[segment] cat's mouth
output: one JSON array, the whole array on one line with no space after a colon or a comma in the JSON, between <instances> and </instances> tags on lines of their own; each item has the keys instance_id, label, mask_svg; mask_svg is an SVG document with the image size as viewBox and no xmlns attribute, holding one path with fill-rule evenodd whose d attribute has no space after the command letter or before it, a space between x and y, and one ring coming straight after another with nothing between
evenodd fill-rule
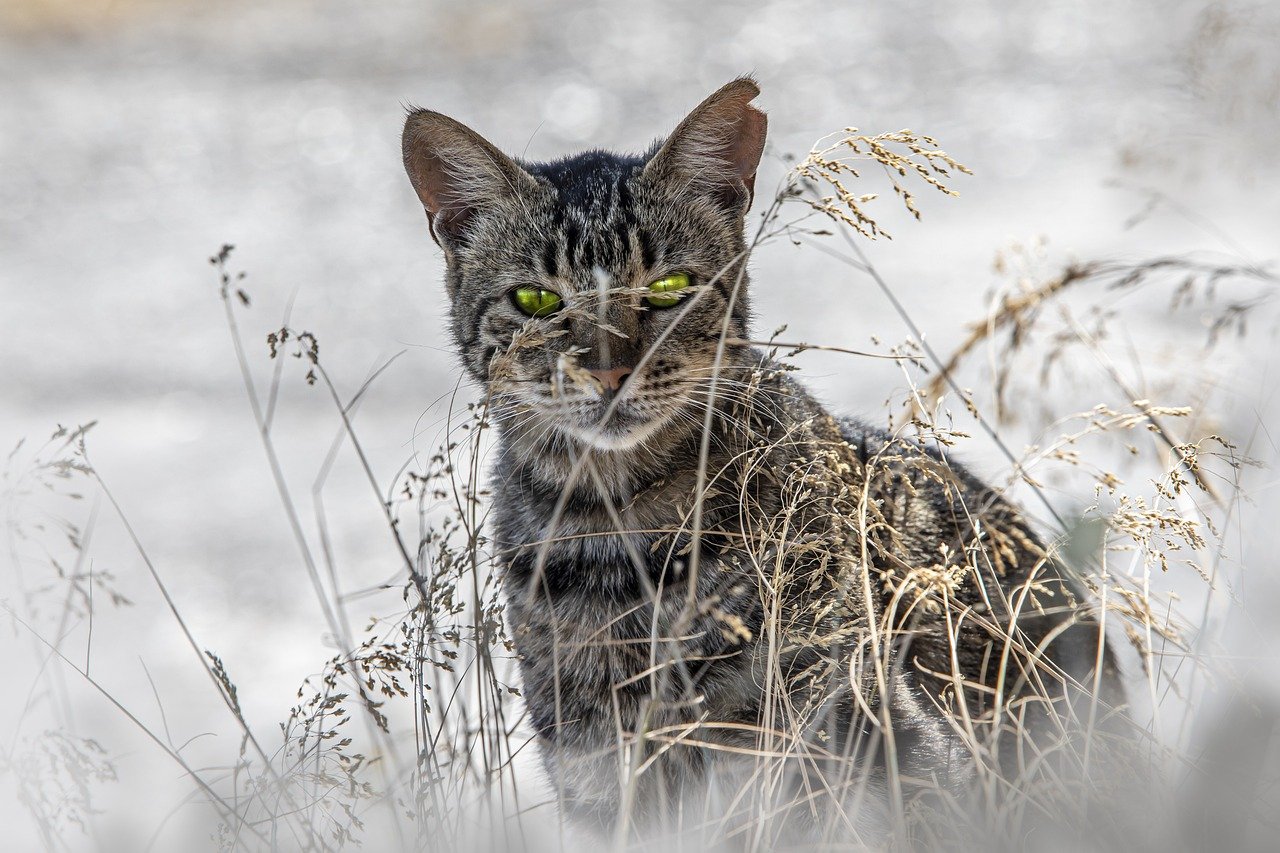
<instances>
[{"instance_id":1,"label":"cat's mouth","mask_svg":"<svg viewBox=\"0 0 1280 853\"><path fill-rule=\"evenodd\" d=\"M576 440L598 450L615 451L628 450L642 443L657 433L666 425L668 417L654 414L626 398L611 401L601 400L596 402L576 404L574 413L558 412L555 417L558 426Z\"/></svg>"},{"instance_id":2,"label":"cat's mouth","mask_svg":"<svg viewBox=\"0 0 1280 853\"><path fill-rule=\"evenodd\" d=\"M687 420L679 415L687 403L685 395L668 391L655 400L647 388L625 388L619 393L600 393L599 389L549 393L526 387L517 389L518 409L511 410L512 420L522 433L531 436L558 434L574 443L600 451L619 452L629 451L659 436L673 441L673 424Z\"/></svg>"}]
</instances>

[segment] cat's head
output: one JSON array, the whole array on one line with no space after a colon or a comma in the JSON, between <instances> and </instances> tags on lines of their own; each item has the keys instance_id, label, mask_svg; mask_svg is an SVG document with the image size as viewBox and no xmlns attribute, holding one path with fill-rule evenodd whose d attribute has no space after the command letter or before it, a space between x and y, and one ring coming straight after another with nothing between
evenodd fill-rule
<instances>
[{"instance_id":1,"label":"cat's head","mask_svg":"<svg viewBox=\"0 0 1280 853\"><path fill-rule=\"evenodd\" d=\"M497 418L521 430L610 450L625 449L702 419L721 338L745 338L748 309L743 218L750 205L766 130L766 115L749 104L760 92L751 78L728 83L696 107L672 133L641 157L591 151L549 163L528 163L509 157L466 126L435 112L415 109L407 118L403 139L405 166L445 256L447 296L456 345L469 373L489 388Z\"/></svg>"}]
</instances>

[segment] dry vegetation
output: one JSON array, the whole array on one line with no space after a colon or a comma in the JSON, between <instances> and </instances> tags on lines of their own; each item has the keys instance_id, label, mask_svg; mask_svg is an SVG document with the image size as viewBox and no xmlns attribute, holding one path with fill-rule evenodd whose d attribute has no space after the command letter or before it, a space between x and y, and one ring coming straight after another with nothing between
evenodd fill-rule
<instances>
[{"instance_id":1,"label":"dry vegetation","mask_svg":"<svg viewBox=\"0 0 1280 853\"><path fill-rule=\"evenodd\" d=\"M875 283L901 312L913 336L878 353L773 339L766 342L783 362L810 347L897 361L909 393L884 416L903 440L924 441L950 454L970 440L955 424L975 422L1009 463L1004 488L1043 518L1054 555L1075 569L1104 608L1105 631L1130 650L1124 661L1133 708L1103 731L1100 708L1082 720L1063 720L1061 741L1021 756L1019 779L1005 779L984 726L957 714L953 724L967 738L977 779L972 791L920 790L905 783L890 793L895 834L877 844L893 849L942 848L981 838L1016 848L1027 836L1132 849L1160 846L1178 838L1187 780L1197 777L1194 709L1226 672L1201 627L1208 608L1228 590L1225 572L1248 453L1215 426L1212 377L1160 368L1162 341L1130 340L1125 308L1136 300L1205 318L1203 340L1180 343L1204 351L1273 317L1275 277L1252 264L1197 257L1050 264L1039 245L1003 251L996 267L1009 279L952 353L935 353L857 241L885 235L872 214L874 170L883 170L894 193L916 217L915 184L952 194L952 178L968 171L927 137L907 131L865 137L850 129L800 162L761 217L752 250L780 238L819 248ZM137 717L134 697L103 696L182 769L196 799L217 813L216 843L224 850L338 850L367 840L414 849L474 849L484 838L499 847L550 849L575 843L532 769L532 735L524 724L513 646L504 629L502 599L486 533L485 457L490 426L485 402L451 401L449 439L420 469L407 469L390 481L367 465L351 416L378 373L344 399L314 335L287 327L271 332L266 350L247 344L240 328L252 310L226 246L212 259L253 414L303 562L340 651L306 682L277 730L244 718L233 675L171 609L219 701L240 732L239 749L218 768L189 767L181 746ZM331 594L342 568L334 563L322 510L310 535L283 477L273 420L280 382L304 379L329 396L342 429L333 451L356 453L386 521L384 535L403 582L401 609L372 615ZM109 575L92 572L79 528L30 512L33 492L99 489L126 526L128 517L91 465L85 428L60 431L41 449L15 448L5 475L6 528L10 549L46 552L48 573L20 581L28 596L6 606L36 655L97 689L91 670L59 642L68 621L105 606L128 606ZM91 821L93 792L113 779L112 762L94 740L52 730L16 746L9 763L49 850L60 850ZM875 580L847 565L832 581L892 584L899 608L947 609L970 554L939 554L938 564ZM805 718L805 709L792 709L759 734L752 785L767 787L777 756L795 754L805 740L786 725ZM1208 586L1203 612L1180 613L1163 580L1173 574ZM768 849L768 812L735 836L747 848ZM1016 419L1042 439L1022 449L1008 446L1001 431ZM786 519L762 519L777 547L812 547L788 540ZM856 834L833 822L829 849L855 849ZM256 387L253 364L276 358L270 387ZM870 799L857 768L849 769L853 800ZM135 538L139 552L167 601L162 575ZM698 732L649 732L654 739L697 738ZM1082 393L1094 395L1080 412L1063 406ZM643 774L647 765L620 761L620 774ZM796 489L822 489L823 484L799 477ZM291 376L288 360L300 361L302 377ZM1031 654L1011 639L1008 654ZM881 666L874 652L858 665Z\"/></svg>"}]
</instances>

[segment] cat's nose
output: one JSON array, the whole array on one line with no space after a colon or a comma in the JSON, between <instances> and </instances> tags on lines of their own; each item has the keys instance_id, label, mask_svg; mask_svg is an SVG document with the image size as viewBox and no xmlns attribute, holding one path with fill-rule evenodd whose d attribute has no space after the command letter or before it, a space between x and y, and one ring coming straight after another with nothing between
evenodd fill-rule
<instances>
[{"instance_id":1,"label":"cat's nose","mask_svg":"<svg viewBox=\"0 0 1280 853\"><path fill-rule=\"evenodd\" d=\"M603 389L614 392L619 391L624 381L634 372L632 367L616 367L609 369L590 369L589 373L602 384Z\"/></svg>"}]
</instances>

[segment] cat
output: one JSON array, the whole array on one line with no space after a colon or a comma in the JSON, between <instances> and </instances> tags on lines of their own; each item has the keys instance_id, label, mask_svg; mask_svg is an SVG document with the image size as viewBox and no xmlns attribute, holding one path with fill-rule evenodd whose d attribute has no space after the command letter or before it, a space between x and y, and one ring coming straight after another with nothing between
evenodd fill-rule
<instances>
[{"instance_id":1,"label":"cat","mask_svg":"<svg viewBox=\"0 0 1280 853\"><path fill-rule=\"evenodd\" d=\"M404 165L444 256L451 331L464 369L484 390L499 442L493 473L493 532L528 711L557 800L571 818L604 834L661 833L677 823L745 826L763 811L784 815L785 832L825 838L836 824L873 834L911 778L942 789L963 784L969 763L957 718L972 730L1001 716L1025 720L1083 696L1098 682L1108 708L1123 700L1116 665L1085 600L1016 509L995 491L930 448L827 412L783 366L752 345L745 230L768 125L754 80L743 76L708 96L665 138L637 157L594 150L541 164L509 157L468 127L435 111L411 109L403 133ZM818 788L836 807L815 807Z\"/></svg>"}]
</instances>

